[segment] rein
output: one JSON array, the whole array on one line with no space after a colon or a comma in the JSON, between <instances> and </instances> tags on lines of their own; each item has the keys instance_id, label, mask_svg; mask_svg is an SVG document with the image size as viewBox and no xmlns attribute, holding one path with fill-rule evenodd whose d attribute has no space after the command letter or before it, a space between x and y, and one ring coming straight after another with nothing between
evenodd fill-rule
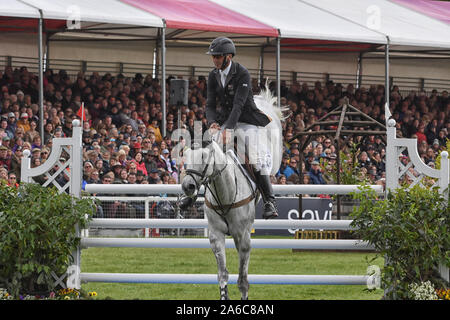
<instances>
[{"instance_id":1,"label":"rein","mask_svg":"<svg viewBox=\"0 0 450 320\"><path fill-rule=\"evenodd\" d=\"M217 190L215 184L215 179L222 174L222 172L228 167L228 162L222 169L214 171L211 176L205 179L206 174L210 164L210 160L214 153L214 148L209 156L205 167L202 172L192 169L187 169L185 174L192 177L195 183L198 191L203 184L210 192L215 201L219 205L214 205L209 202L205 196L205 205L209 208L213 210L219 215L223 217L228 214L231 209L240 207L249 203L255 198L255 194L253 193L248 197L240 201L235 202L237 195L238 191L237 184L237 178L236 174L234 175L235 179L235 193L234 198L231 204L222 204L217 194ZM202 182L200 183L195 179L194 175L198 176ZM210 185L213 184L214 193ZM214 165L215 163L215 157L214 159Z\"/></svg>"}]
</instances>

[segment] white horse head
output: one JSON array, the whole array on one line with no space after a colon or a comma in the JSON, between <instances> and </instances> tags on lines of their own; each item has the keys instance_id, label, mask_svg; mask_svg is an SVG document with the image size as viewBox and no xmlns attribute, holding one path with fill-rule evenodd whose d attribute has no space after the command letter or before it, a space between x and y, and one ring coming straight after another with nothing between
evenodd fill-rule
<instances>
[{"instance_id":1,"label":"white horse head","mask_svg":"<svg viewBox=\"0 0 450 320\"><path fill-rule=\"evenodd\" d=\"M191 197L195 197L203 184L207 183L209 179L213 178L221 173L227 166L225 155L215 141L202 141L202 143L193 143L191 148L187 149L185 152L185 175L182 181L182 189L186 196Z\"/></svg>"}]
</instances>

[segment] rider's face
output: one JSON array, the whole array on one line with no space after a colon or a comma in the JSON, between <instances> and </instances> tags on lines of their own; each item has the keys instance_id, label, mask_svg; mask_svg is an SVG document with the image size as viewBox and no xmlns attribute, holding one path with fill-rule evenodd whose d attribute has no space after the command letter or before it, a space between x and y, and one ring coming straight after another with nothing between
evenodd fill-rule
<instances>
[{"instance_id":1,"label":"rider's face","mask_svg":"<svg viewBox=\"0 0 450 320\"><path fill-rule=\"evenodd\" d=\"M228 65L228 61L230 60L230 56L229 55L225 56L221 55L212 55L212 59L214 64L217 69L222 69L224 59L227 59L227 64L226 62L225 66Z\"/></svg>"}]
</instances>

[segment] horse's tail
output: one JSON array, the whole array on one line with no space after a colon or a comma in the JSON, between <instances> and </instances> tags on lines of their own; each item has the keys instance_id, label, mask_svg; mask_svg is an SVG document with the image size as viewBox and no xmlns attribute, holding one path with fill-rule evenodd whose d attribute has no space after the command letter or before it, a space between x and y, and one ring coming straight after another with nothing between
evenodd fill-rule
<instances>
[{"instance_id":1,"label":"horse's tail","mask_svg":"<svg viewBox=\"0 0 450 320\"><path fill-rule=\"evenodd\" d=\"M285 107L277 106L277 97L272 95L272 93L268 87L268 80L266 80L265 88L261 90L259 94L254 96L255 99L259 99L262 103L256 105L261 109L261 110L272 118L276 118L281 122L285 120L290 117L290 107Z\"/></svg>"},{"instance_id":2,"label":"horse's tail","mask_svg":"<svg viewBox=\"0 0 450 320\"><path fill-rule=\"evenodd\" d=\"M271 132L269 136L271 145L272 161L272 169L271 174L273 175L277 173L281 164L283 149L283 144L282 127L281 122L288 118L291 114L289 113L290 109L286 107L277 106L277 97L274 97L268 87L267 80L265 89L262 89L260 93L253 97L258 108L273 120L266 127Z\"/></svg>"}]
</instances>

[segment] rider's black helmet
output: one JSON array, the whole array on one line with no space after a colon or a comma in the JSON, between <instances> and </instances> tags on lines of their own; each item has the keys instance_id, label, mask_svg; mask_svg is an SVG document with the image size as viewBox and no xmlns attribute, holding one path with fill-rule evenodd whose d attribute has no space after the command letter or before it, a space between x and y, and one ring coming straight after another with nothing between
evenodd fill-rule
<instances>
[{"instance_id":1,"label":"rider's black helmet","mask_svg":"<svg viewBox=\"0 0 450 320\"><path fill-rule=\"evenodd\" d=\"M231 54L234 56L236 52L235 46L232 40L226 37L218 37L212 41L206 54L213 55L220 55Z\"/></svg>"}]
</instances>

